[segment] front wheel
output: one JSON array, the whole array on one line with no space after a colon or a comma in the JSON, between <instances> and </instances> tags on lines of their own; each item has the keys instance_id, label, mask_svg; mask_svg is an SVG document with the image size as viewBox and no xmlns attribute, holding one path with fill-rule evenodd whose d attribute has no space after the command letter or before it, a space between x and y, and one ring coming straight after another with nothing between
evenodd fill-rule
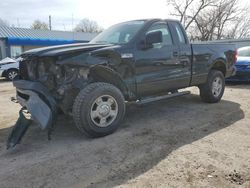
<instances>
[{"instance_id":1,"label":"front wheel","mask_svg":"<svg viewBox=\"0 0 250 188\"><path fill-rule=\"evenodd\" d=\"M6 78L11 81L12 80L18 75L18 71L14 69L11 69L7 71Z\"/></svg>"},{"instance_id":2,"label":"front wheel","mask_svg":"<svg viewBox=\"0 0 250 188\"><path fill-rule=\"evenodd\" d=\"M98 82L99 83L93 83L87 86L82 90L80 92L76 98L73 107L73 117L76 126L81 132L86 134L91 137L101 137L113 133L120 125L125 113L125 101L123 95L120 90L111 84Z\"/></svg>"},{"instance_id":3,"label":"front wheel","mask_svg":"<svg viewBox=\"0 0 250 188\"><path fill-rule=\"evenodd\" d=\"M206 83L199 86L200 92L200 96L203 101L209 103L216 103L220 101L224 93L225 85L225 79L224 75L221 71L215 70L211 70L208 76L207 82Z\"/></svg>"}]
</instances>

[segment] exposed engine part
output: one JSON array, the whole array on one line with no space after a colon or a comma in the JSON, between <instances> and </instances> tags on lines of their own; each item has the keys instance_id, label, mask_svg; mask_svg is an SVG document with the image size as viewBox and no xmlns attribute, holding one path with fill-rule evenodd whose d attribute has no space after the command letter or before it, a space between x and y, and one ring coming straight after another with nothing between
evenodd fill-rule
<instances>
[{"instance_id":1,"label":"exposed engine part","mask_svg":"<svg viewBox=\"0 0 250 188\"><path fill-rule=\"evenodd\" d=\"M79 75L81 78L88 79L89 71L89 69L84 68L80 68L79 71Z\"/></svg>"},{"instance_id":2,"label":"exposed engine part","mask_svg":"<svg viewBox=\"0 0 250 188\"><path fill-rule=\"evenodd\" d=\"M68 65L58 65L55 59L49 58L37 59L37 58L32 60L25 60L21 62L20 70L22 73L21 77L26 80L37 81L43 84L50 92L56 100L60 100L60 106L65 113L69 110L71 105L72 107L73 100L80 88L84 87L88 78L89 70L88 68L78 66ZM36 63L32 62L36 60Z\"/></svg>"},{"instance_id":3,"label":"exposed engine part","mask_svg":"<svg viewBox=\"0 0 250 188\"><path fill-rule=\"evenodd\" d=\"M71 83L75 80L80 79L87 79L89 71L88 68L78 67L79 66L65 65L57 65L55 59L43 58L45 59L38 59L40 60L35 59L31 61L29 60L24 61L20 64L22 64L20 72L24 72L23 73L27 72L28 75L20 75L23 77L30 80L34 81L38 81L44 84L51 90L58 88L62 85L66 85ZM37 61L39 63L32 63L33 61ZM28 70L26 71L22 70L24 69Z\"/></svg>"}]
</instances>

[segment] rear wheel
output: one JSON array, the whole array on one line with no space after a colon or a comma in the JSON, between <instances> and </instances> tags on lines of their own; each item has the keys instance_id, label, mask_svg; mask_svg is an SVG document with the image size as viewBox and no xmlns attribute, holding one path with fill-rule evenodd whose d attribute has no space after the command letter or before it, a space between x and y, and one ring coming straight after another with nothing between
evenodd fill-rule
<instances>
[{"instance_id":1,"label":"rear wheel","mask_svg":"<svg viewBox=\"0 0 250 188\"><path fill-rule=\"evenodd\" d=\"M208 76L207 82L204 84L199 86L200 92L200 96L203 101L209 103L216 103L220 101L224 93L225 85L225 78L222 72L217 70L211 70Z\"/></svg>"},{"instance_id":2,"label":"rear wheel","mask_svg":"<svg viewBox=\"0 0 250 188\"><path fill-rule=\"evenodd\" d=\"M73 107L73 117L76 125L79 130L84 133L91 137L99 137L107 135L113 133L119 126L124 116L125 112L125 105L124 98L122 94L119 89L112 85L107 83L102 83L93 83L89 85L80 92L76 98Z\"/></svg>"}]
</instances>

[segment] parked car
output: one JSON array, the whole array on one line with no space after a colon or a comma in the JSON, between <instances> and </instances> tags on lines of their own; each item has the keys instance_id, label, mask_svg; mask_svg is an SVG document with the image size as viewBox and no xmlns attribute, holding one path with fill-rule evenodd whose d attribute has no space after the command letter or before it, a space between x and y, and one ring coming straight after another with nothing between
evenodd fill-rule
<instances>
[{"instance_id":1,"label":"parked car","mask_svg":"<svg viewBox=\"0 0 250 188\"><path fill-rule=\"evenodd\" d=\"M16 59L12 59L8 57L0 61L0 77L4 77L8 79L8 80L12 80L18 75L19 67L19 62L20 58L15 60Z\"/></svg>"},{"instance_id":2,"label":"parked car","mask_svg":"<svg viewBox=\"0 0 250 188\"><path fill-rule=\"evenodd\" d=\"M17 92L17 100L22 106L19 119L9 137L7 147L13 147L19 142L32 121L36 122L41 128L50 130L55 122L59 110L73 117L76 127L83 133L91 137L99 137L111 134L120 126L124 116L126 105L125 101L140 104L183 95L189 92L175 92L179 89L194 86L199 86L201 99L205 102L216 103L220 101L223 95L225 86L225 78L235 74L236 48L234 44L209 44L205 43L195 44L190 44L184 29L178 21L170 20L150 19L148 20L139 20L126 22L115 25L100 34L89 43L57 46L31 50L21 55L23 59L20 63L20 79L13 82ZM29 112L32 118L28 120L21 111Z\"/></svg>"},{"instance_id":3,"label":"parked car","mask_svg":"<svg viewBox=\"0 0 250 188\"><path fill-rule=\"evenodd\" d=\"M250 81L250 46L246 46L248 47L243 47L238 49L238 55L236 65L235 65L237 69L236 74L237 75L227 78L227 81Z\"/></svg>"}]
</instances>

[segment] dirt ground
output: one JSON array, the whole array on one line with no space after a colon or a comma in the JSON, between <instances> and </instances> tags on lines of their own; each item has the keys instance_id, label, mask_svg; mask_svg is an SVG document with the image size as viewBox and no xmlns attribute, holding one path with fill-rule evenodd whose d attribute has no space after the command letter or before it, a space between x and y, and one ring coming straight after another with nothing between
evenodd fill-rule
<instances>
[{"instance_id":1,"label":"dirt ground","mask_svg":"<svg viewBox=\"0 0 250 188\"><path fill-rule=\"evenodd\" d=\"M125 121L117 132L109 136L98 139L90 139L80 134L70 118L60 117L54 131L51 142L47 140L47 132L42 131L35 125L30 127L21 144L12 150L6 150L5 143L9 133L18 116L19 105L10 102L10 97L16 95L10 82L0 80L0 187L77 187L170 187L250 187L250 84L233 85L227 86L223 100L217 104L206 104L201 102L196 88L191 88L192 95L157 102L141 106L128 105Z\"/></svg>"}]
</instances>

